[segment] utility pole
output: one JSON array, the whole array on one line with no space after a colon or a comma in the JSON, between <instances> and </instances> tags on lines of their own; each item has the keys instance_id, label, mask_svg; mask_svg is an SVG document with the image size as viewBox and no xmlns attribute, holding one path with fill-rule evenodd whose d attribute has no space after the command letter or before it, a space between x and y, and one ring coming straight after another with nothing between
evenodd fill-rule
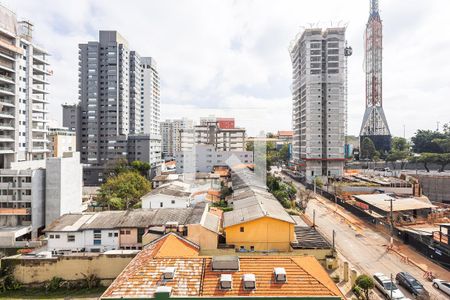
<instances>
[{"instance_id":1,"label":"utility pole","mask_svg":"<svg viewBox=\"0 0 450 300\"><path fill-rule=\"evenodd\" d=\"M313 209L313 228L315 228L315 209Z\"/></svg>"},{"instance_id":2,"label":"utility pole","mask_svg":"<svg viewBox=\"0 0 450 300\"><path fill-rule=\"evenodd\" d=\"M393 234L394 230L393 221L393 202L396 201L394 198L390 197L390 199L383 200L385 201L389 201L390 203L390 248L394 247L393 246Z\"/></svg>"},{"instance_id":3,"label":"utility pole","mask_svg":"<svg viewBox=\"0 0 450 300\"><path fill-rule=\"evenodd\" d=\"M393 275L391 272L390 276L391 284L390 295L390 299L392 300L393 298Z\"/></svg>"}]
</instances>

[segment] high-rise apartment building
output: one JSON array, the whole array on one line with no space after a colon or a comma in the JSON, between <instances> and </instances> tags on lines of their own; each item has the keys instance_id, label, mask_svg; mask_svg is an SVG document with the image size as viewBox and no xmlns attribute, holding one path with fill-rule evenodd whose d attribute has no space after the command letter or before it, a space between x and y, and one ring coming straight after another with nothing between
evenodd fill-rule
<instances>
[{"instance_id":1,"label":"high-rise apartment building","mask_svg":"<svg viewBox=\"0 0 450 300\"><path fill-rule=\"evenodd\" d=\"M183 119L167 120L160 123L162 154L164 158L173 158L175 151L181 151L181 130L192 129L194 125L193 121L185 118L181 118Z\"/></svg>"},{"instance_id":2,"label":"high-rise apartment building","mask_svg":"<svg viewBox=\"0 0 450 300\"><path fill-rule=\"evenodd\" d=\"M345 159L344 152L346 125L346 91L347 73L346 56L351 55L351 48L346 48L345 33L345 28L330 28L323 30L319 28L305 30L293 43L290 50L293 68L293 82L292 86L293 100L293 159L300 170L304 171L308 181L317 176L342 176Z\"/></svg>"},{"instance_id":3,"label":"high-rise apartment building","mask_svg":"<svg viewBox=\"0 0 450 300\"><path fill-rule=\"evenodd\" d=\"M8 168L14 162L28 160L36 160L45 159L48 153L47 142L47 130L48 78L51 74L47 58L48 54L46 50L36 44L33 38L33 25L27 21L17 21L16 15L5 7L0 6L0 134L0 168Z\"/></svg>"},{"instance_id":4,"label":"high-rise apartment building","mask_svg":"<svg viewBox=\"0 0 450 300\"><path fill-rule=\"evenodd\" d=\"M159 165L161 161L162 152L160 124L160 86L159 75L155 59L151 57L141 57L140 65L141 69L141 115L140 124L142 133L150 136L150 145L151 145L149 154L151 166L155 167Z\"/></svg>"},{"instance_id":5,"label":"high-rise apartment building","mask_svg":"<svg viewBox=\"0 0 450 300\"><path fill-rule=\"evenodd\" d=\"M127 41L116 31L99 31L99 41L93 41L79 45L79 90L81 117L81 123L79 127L81 159L83 163L91 165L96 170L108 163L120 159L129 159L137 157L149 157L148 161L154 168L160 161L160 146L158 129L146 128L144 122L159 123L159 78L154 78L157 73L155 64L148 63L148 58L141 58L137 52L130 49ZM145 70L147 65L152 67L153 76L149 77ZM147 106L155 110L157 105L157 114L146 110ZM129 156L129 149L133 149L133 155ZM151 155L140 155L149 151ZM131 141L129 136L134 136ZM92 182L92 177L88 180ZM95 174L103 173L100 171ZM151 96L147 97L150 92Z\"/></svg>"},{"instance_id":6,"label":"high-rise apartment building","mask_svg":"<svg viewBox=\"0 0 450 300\"><path fill-rule=\"evenodd\" d=\"M81 107L79 103L75 103L77 104L63 104L62 106L62 110L63 114L62 119L63 127L67 128L70 131L74 132L76 137L76 151L80 152L81 134Z\"/></svg>"}]
</instances>

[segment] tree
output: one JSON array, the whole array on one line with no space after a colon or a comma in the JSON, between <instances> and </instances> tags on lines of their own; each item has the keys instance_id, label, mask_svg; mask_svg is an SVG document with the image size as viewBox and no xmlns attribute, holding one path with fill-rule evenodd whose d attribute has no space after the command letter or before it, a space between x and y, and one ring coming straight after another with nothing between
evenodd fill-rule
<instances>
[{"instance_id":1,"label":"tree","mask_svg":"<svg viewBox=\"0 0 450 300\"><path fill-rule=\"evenodd\" d=\"M391 151L394 152L400 152L409 150L410 146L406 139L402 137L393 137L391 143Z\"/></svg>"},{"instance_id":2,"label":"tree","mask_svg":"<svg viewBox=\"0 0 450 300\"><path fill-rule=\"evenodd\" d=\"M253 152L254 150L254 142L252 141L247 141L246 144L246 151L249 151Z\"/></svg>"},{"instance_id":3,"label":"tree","mask_svg":"<svg viewBox=\"0 0 450 300\"><path fill-rule=\"evenodd\" d=\"M366 299L369 299L369 291L374 288L374 283L373 279L370 276L363 274L356 278L355 284L361 288L362 289L363 289L365 296Z\"/></svg>"},{"instance_id":4,"label":"tree","mask_svg":"<svg viewBox=\"0 0 450 300\"><path fill-rule=\"evenodd\" d=\"M140 198L151 190L150 182L136 171L127 171L111 177L100 187L98 195L96 199L99 203L109 207L110 209L117 210L121 210L136 206L140 203Z\"/></svg>"},{"instance_id":5,"label":"tree","mask_svg":"<svg viewBox=\"0 0 450 300\"><path fill-rule=\"evenodd\" d=\"M285 143L282 147L278 152L278 156L280 160L286 163L289 162L290 157L289 152L289 144Z\"/></svg>"},{"instance_id":6,"label":"tree","mask_svg":"<svg viewBox=\"0 0 450 300\"><path fill-rule=\"evenodd\" d=\"M370 138L366 137L365 137L361 145L361 150L360 154L361 158L366 159L372 159L376 152L375 146L373 142Z\"/></svg>"},{"instance_id":7,"label":"tree","mask_svg":"<svg viewBox=\"0 0 450 300\"><path fill-rule=\"evenodd\" d=\"M432 142L438 145L440 149L443 153L449 153L450 151L450 137L442 139L433 139Z\"/></svg>"},{"instance_id":8,"label":"tree","mask_svg":"<svg viewBox=\"0 0 450 300\"><path fill-rule=\"evenodd\" d=\"M136 160L137 161L133 161L130 165L131 168L139 172L142 176L147 177L150 169L150 165L149 163Z\"/></svg>"},{"instance_id":9,"label":"tree","mask_svg":"<svg viewBox=\"0 0 450 300\"><path fill-rule=\"evenodd\" d=\"M428 173L430 171L427 164L432 163L438 162L437 161L438 154L434 153L422 153L420 156L411 158L413 159L410 160L417 163L423 163L424 167Z\"/></svg>"},{"instance_id":10,"label":"tree","mask_svg":"<svg viewBox=\"0 0 450 300\"><path fill-rule=\"evenodd\" d=\"M401 163L401 169L404 169L405 164L406 164L409 159L411 154L410 153L410 152L406 150L404 151L393 151L386 157L386 161L388 162L392 162L393 167L395 170L395 162L400 161Z\"/></svg>"},{"instance_id":11,"label":"tree","mask_svg":"<svg viewBox=\"0 0 450 300\"><path fill-rule=\"evenodd\" d=\"M319 177L315 177L314 180L315 185L320 188L322 188L324 184L321 178Z\"/></svg>"},{"instance_id":12,"label":"tree","mask_svg":"<svg viewBox=\"0 0 450 300\"><path fill-rule=\"evenodd\" d=\"M435 162L439 164L440 166L438 172L443 172L445 171L445 167L449 164L450 164L450 153L443 153L441 154L437 154L436 159L435 157Z\"/></svg>"},{"instance_id":13,"label":"tree","mask_svg":"<svg viewBox=\"0 0 450 300\"><path fill-rule=\"evenodd\" d=\"M435 143L434 140L439 139L445 139L449 137L445 134L437 131L427 130L418 130L415 135L411 139L413 146L413 151L416 153L441 153L443 152L439 144Z\"/></svg>"}]
</instances>

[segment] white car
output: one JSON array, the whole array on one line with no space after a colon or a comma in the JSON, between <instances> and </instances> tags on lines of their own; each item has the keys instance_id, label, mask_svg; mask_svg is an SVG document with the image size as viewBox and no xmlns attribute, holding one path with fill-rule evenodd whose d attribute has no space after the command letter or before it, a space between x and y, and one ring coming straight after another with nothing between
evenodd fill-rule
<instances>
[{"instance_id":1,"label":"white car","mask_svg":"<svg viewBox=\"0 0 450 300\"><path fill-rule=\"evenodd\" d=\"M433 287L434 287L440 290L446 294L450 296L450 282L439 279L434 279L433 282Z\"/></svg>"},{"instance_id":2,"label":"white car","mask_svg":"<svg viewBox=\"0 0 450 300\"><path fill-rule=\"evenodd\" d=\"M390 278L381 273L375 273L373 276L375 285L382 293L387 299L394 300L400 300L400 299L404 300L405 296L404 295ZM392 297L391 299L391 295L392 293Z\"/></svg>"}]
</instances>

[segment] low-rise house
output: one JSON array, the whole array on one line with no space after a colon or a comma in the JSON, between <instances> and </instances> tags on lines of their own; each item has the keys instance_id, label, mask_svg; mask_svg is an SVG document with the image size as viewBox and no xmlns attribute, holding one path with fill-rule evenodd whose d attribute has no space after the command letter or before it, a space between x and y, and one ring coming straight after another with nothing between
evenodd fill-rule
<instances>
[{"instance_id":1,"label":"low-rise house","mask_svg":"<svg viewBox=\"0 0 450 300\"><path fill-rule=\"evenodd\" d=\"M190 185L179 181L175 181L168 183L164 184L153 190L148 193L141 198L142 202L142 208L146 209L163 208L185 208L190 206L191 202L191 198Z\"/></svg>"},{"instance_id":2,"label":"low-rise house","mask_svg":"<svg viewBox=\"0 0 450 300\"><path fill-rule=\"evenodd\" d=\"M125 211L108 211L93 213L66 214L48 226L45 231L48 242L47 247L49 251L62 252L66 251L75 252L85 251L92 252L103 252L118 249L139 249L170 231L178 232L205 249L217 249L221 220L220 215L210 212L207 203L199 203L193 207L185 208L142 209Z\"/></svg>"},{"instance_id":3,"label":"low-rise house","mask_svg":"<svg viewBox=\"0 0 450 300\"><path fill-rule=\"evenodd\" d=\"M169 233L151 243L134 258L103 294L99 299L168 299L172 298L191 299L234 299L247 297L308 300L318 299L341 300L345 298L328 274L314 257L306 256L200 256L200 246L185 238L174 233Z\"/></svg>"},{"instance_id":4,"label":"low-rise house","mask_svg":"<svg viewBox=\"0 0 450 300\"><path fill-rule=\"evenodd\" d=\"M234 169L232 174L233 196L227 201L232 203L233 210L224 213L223 226L226 238L226 243L242 251L291 251L291 243L296 242L296 237L294 228L295 222L291 216L286 211L280 203L271 193L267 192L265 184L261 183L252 171L246 168Z\"/></svg>"}]
</instances>

